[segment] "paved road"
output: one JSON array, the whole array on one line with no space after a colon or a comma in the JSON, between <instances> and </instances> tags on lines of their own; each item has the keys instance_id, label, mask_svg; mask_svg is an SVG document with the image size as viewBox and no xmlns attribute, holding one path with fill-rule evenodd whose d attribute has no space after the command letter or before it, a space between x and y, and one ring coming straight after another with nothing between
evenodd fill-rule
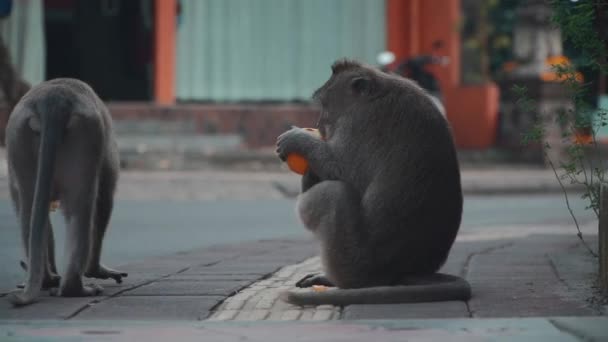
<instances>
[{"instance_id":1,"label":"paved road","mask_svg":"<svg viewBox=\"0 0 608 342\"><path fill-rule=\"evenodd\" d=\"M259 198L246 200L231 200L227 199L198 201L194 200L118 200L111 227L106 239L103 260L108 264L114 266L152 256L162 255L209 245L273 238L306 236L306 232L297 222L294 213L294 199ZM512 196L472 196L466 198L462 233L472 230L491 230L493 226L548 224L568 224L570 220L561 195L536 195ZM0 256L2 264L0 271L0 291L10 289L23 279L23 273L18 266L18 261L21 257L21 246L16 220L8 200L0 198ZM64 231L61 217L56 214L52 216L56 229L58 259L62 257ZM584 204L579 200L574 200L574 206L587 220L592 217L589 212L583 213Z\"/></svg>"}]
</instances>

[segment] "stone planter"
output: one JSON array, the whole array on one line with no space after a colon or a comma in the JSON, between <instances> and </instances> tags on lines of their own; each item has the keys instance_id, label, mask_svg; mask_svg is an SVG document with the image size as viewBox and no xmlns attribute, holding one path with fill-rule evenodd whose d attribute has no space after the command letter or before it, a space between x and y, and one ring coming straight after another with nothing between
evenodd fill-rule
<instances>
[{"instance_id":1,"label":"stone planter","mask_svg":"<svg viewBox=\"0 0 608 342\"><path fill-rule=\"evenodd\" d=\"M542 164L546 162L542 147L546 142L552 146L547 152L548 156L554 163L559 164L558 161L566 157L564 153L566 144L562 140L562 133L565 127L561 127L556 119L559 111L572 109L573 105L571 95L565 87L557 82L547 82L536 77L532 78L509 78L498 83L501 91L500 112L498 131L498 147L508 151L522 162L529 162ZM544 142L523 146L523 136L531 131L537 121L539 114L542 118L545 133ZM526 87L527 91L527 97L535 100L535 105L529 112L525 112L516 104L519 99L513 91L513 86Z\"/></svg>"}]
</instances>

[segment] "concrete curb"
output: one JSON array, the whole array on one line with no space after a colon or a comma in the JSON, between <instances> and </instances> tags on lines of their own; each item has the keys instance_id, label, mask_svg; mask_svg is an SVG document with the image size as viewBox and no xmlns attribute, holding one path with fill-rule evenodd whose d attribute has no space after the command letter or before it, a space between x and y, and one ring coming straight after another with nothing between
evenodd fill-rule
<instances>
[{"instance_id":1,"label":"concrete curb","mask_svg":"<svg viewBox=\"0 0 608 342\"><path fill-rule=\"evenodd\" d=\"M194 157L178 153L170 153L158 154L154 152L148 152L141 154L135 152L123 156L126 169L122 171L131 175L158 174L169 171L172 175L179 174L187 175L224 173L229 174L240 174L242 180L249 178L254 179L259 177L253 175L263 173L277 176L276 180L268 183L285 197L293 198L300 192L300 182L299 177L288 170L285 165L278 160L272 151L267 149L252 151L241 150L227 151L216 151ZM491 195L496 194L516 194L557 193L563 192L552 170L533 167L515 167L511 165L488 165L474 168L464 167L461 170L462 187L465 194ZM4 149L0 148L0 179L7 176L7 167ZM584 187L564 184L566 191L582 192Z\"/></svg>"},{"instance_id":2,"label":"concrete curb","mask_svg":"<svg viewBox=\"0 0 608 342\"><path fill-rule=\"evenodd\" d=\"M321 322L229 322L202 322L198 323L166 322L86 321L0 321L0 336L5 342L20 341L39 341L43 336L45 341L87 340L92 341L166 341L172 339L183 341L266 341L270 342L291 340L330 341L449 341L459 342L478 341L560 341L567 342L590 341L608 341L608 333L605 327L608 322L607 317L540 317L538 318L522 318L475 320L445 319L423 320L388 320Z\"/></svg>"},{"instance_id":3,"label":"concrete curb","mask_svg":"<svg viewBox=\"0 0 608 342\"><path fill-rule=\"evenodd\" d=\"M465 195L489 195L512 194L534 194L563 193L563 190L552 171L543 169L515 169L507 167L501 169L497 167L489 169L461 169L461 176L462 190ZM292 198L297 196L300 191L299 177L294 181L276 180L273 185L286 197ZM564 187L568 193L580 193L585 189L581 186L568 184L564 184Z\"/></svg>"}]
</instances>

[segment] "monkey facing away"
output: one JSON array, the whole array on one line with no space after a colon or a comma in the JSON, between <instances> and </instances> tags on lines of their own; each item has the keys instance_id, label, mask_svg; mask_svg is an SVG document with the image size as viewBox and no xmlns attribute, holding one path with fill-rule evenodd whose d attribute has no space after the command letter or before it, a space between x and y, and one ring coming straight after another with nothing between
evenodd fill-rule
<instances>
[{"instance_id":1,"label":"monkey facing away","mask_svg":"<svg viewBox=\"0 0 608 342\"><path fill-rule=\"evenodd\" d=\"M113 198L118 176L119 160L110 114L104 104L87 84L74 79L63 78L44 82L32 88L16 105L8 121L6 132L6 142L10 193L20 222L27 263L22 265L28 270L24 291L18 290L9 294L8 300L16 306L26 305L36 301L42 288L59 287L54 293L63 296L91 296L99 294L102 289L98 286L83 285L82 276L104 279L111 278L120 283L127 274L106 267L99 262L104 235L113 209ZM49 204L59 200L66 220L66 268L62 278L57 275L54 260L54 244L49 214Z\"/></svg>"},{"instance_id":2,"label":"monkey facing away","mask_svg":"<svg viewBox=\"0 0 608 342\"><path fill-rule=\"evenodd\" d=\"M468 300L471 295L470 285L462 278L437 272L446 260L460 226L463 202L458 161L451 133L446 120L423 90L413 82L395 75L390 75L351 60L341 60L334 63L330 79L314 93L313 98L322 107L318 124L322 139L318 139L296 126L277 138L277 152L282 161L291 153L298 153L308 160L309 169L302 179L302 192L297 200L296 210L302 222L320 240L322 261L325 276L308 276L297 283L298 288L316 285L335 286L339 289L320 292L286 292L283 298L289 302L300 305L332 304L336 305L461 300Z\"/></svg>"}]
</instances>

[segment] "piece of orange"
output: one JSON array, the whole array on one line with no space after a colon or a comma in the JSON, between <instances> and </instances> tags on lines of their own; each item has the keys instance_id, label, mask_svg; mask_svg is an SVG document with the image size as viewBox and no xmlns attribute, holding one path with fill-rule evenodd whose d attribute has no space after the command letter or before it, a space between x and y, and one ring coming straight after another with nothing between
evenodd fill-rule
<instances>
[{"instance_id":1,"label":"piece of orange","mask_svg":"<svg viewBox=\"0 0 608 342\"><path fill-rule=\"evenodd\" d=\"M323 285L313 285L312 288L313 291L316 292L323 292L328 290L328 287Z\"/></svg>"},{"instance_id":2,"label":"piece of orange","mask_svg":"<svg viewBox=\"0 0 608 342\"><path fill-rule=\"evenodd\" d=\"M308 162L302 155L293 153L287 156L286 163L290 170L298 174L303 175L305 174L308 169Z\"/></svg>"}]
</instances>

